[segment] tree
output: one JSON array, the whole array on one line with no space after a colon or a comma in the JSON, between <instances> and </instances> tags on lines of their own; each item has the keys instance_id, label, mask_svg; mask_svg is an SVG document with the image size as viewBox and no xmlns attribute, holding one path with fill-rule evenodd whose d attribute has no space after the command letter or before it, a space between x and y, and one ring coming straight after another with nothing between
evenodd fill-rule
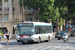
<instances>
[{"instance_id":1,"label":"tree","mask_svg":"<svg viewBox=\"0 0 75 50\"><path fill-rule=\"evenodd\" d=\"M59 24L61 32L62 31L61 28L62 30L63 20L66 21L64 20L68 17L64 17L67 16L68 12L67 1L68 0L55 0L54 6L57 8L58 6L60 17L58 18L59 20L58 26ZM58 3L58 4L57 5L57 3ZM65 23L66 22L64 22L64 23Z\"/></svg>"},{"instance_id":2,"label":"tree","mask_svg":"<svg viewBox=\"0 0 75 50\"><path fill-rule=\"evenodd\" d=\"M33 9L38 11L38 6L40 9L39 15L40 17L39 18L40 20L46 22L44 21L48 22L48 19L52 19L53 23L54 22L56 21L56 17L57 19L59 15L60 17L58 10L56 9L59 9L54 7L54 1L56 0L23 0L24 4L24 7L28 7L29 9L32 8L33 8ZM19 5L20 3L20 7L22 4L22 0L20 0ZM56 14L56 12L57 12L57 13ZM42 20L42 18L43 18L43 19Z\"/></svg>"},{"instance_id":3,"label":"tree","mask_svg":"<svg viewBox=\"0 0 75 50\"><path fill-rule=\"evenodd\" d=\"M24 4L23 3L24 7L28 7L28 9L33 8L35 11L36 9L39 14L39 17L40 21L48 22L49 19L52 19L52 22L58 21L57 22L60 27L64 25L65 28L65 20L68 20L70 16L71 17L74 17L75 15L75 7L74 3L75 5L75 0L23 0ZM20 0L19 5L20 3L20 7L22 4L22 0ZM38 12L38 6L40 8L40 12ZM64 24L63 22L64 20ZM57 19L57 20L56 21L56 19ZM58 27L58 26L57 25L57 27Z\"/></svg>"},{"instance_id":4,"label":"tree","mask_svg":"<svg viewBox=\"0 0 75 50\"><path fill-rule=\"evenodd\" d=\"M73 17L75 17L75 0L69 0L67 1L68 9L69 14L68 14L70 18Z\"/></svg>"}]
</instances>

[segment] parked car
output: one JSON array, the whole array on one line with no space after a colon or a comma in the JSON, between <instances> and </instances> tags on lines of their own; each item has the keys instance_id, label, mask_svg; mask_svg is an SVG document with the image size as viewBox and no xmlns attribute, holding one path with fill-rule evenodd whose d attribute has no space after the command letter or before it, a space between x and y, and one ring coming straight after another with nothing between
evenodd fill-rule
<instances>
[{"instance_id":1,"label":"parked car","mask_svg":"<svg viewBox=\"0 0 75 50\"><path fill-rule=\"evenodd\" d=\"M55 38L58 38L59 32L56 32Z\"/></svg>"},{"instance_id":2,"label":"parked car","mask_svg":"<svg viewBox=\"0 0 75 50\"><path fill-rule=\"evenodd\" d=\"M71 31L71 36L75 35L75 27L73 27Z\"/></svg>"},{"instance_id":3,"label":"parked car","mask_svg":"<svg viewBox=\"0 0 75 50\"><path fill-rule=\"evenodd\" d=\"M56 33L55 38L58 38L58 40L62 39L65 32L66 31L61 31Z\"/></svg>"}]
</instances>

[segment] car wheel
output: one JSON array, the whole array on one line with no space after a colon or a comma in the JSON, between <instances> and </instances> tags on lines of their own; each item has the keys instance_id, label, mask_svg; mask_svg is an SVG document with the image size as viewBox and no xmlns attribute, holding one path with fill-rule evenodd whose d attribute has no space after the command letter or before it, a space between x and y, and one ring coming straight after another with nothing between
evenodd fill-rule
<instances>
[{"instance_id":1,"label":"car wheel","mask_svg":"<svg viewBox=\"0 0 75 50\"><path fill-rule=\"evenodd\" d=\"M48 43L50 40L50 35L48 38Z\"/></svg>"},{"instance_id":2,"label":"car wheel","mask_svg":"<svg viewBox=\"0 0 75 50\"><path fill-rule=\"evenodd\" d=\"M57 39L60 40L60 38Z\"/></svg>"},{"instance_id":3,"label":"car wheel","mask_svg":"<svg viewBox=\"0 0 75 50\"><path fill-rule=\"evenodd\" d=\"M72 37L72 34L71 35Z\"/></svg>"},{"instance_id":4,"label":"car wheel","mask_svg":"<svg viewBox=\"0 0 75 50\"><path fill-rule=\"evenodd\" d=\"M22 42L22 44L25 44L25 42Z\"/></svg>"},{"instance_id":5,"label":"car wheel","mask_svg":"<svg viewBox=\"0 0 75 50\"><path fill-rule=\"evenodd\" d=\"M55 38L57 38L56 35Z\"/></svg>"}]
</instances>

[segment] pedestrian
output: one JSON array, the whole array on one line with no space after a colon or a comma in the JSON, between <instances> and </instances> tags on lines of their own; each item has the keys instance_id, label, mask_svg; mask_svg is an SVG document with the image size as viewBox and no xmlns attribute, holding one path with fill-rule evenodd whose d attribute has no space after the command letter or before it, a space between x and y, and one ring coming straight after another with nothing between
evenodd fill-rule
<instances>
[{"instance_id":1,"label":"pedestrian","mask_svg":"<svg viewBox=\"0 0 75 50\"><path fill-rule=\"evenodd\" d=\"M9 32L6 32L6 41L8 45L10 42L10 36Z\"/></svg>"},{"instance_id":2,"label":"pedestrian","mask_svg":"<svg viewBox=\"0 0 75 50\"><path fill-rule=\"evenodd\" d=\"M2 37L0 34L0 42Z\"/></svg>"},{"instance_id":3,"label":"pedestrian","mask_svg":"<svg viewBox=\"0 0 75 50\"><path fill-rule=\"evenodd\" d=\"M11 33L9 31L10 37L11 39Z\"/></svg>"},{"instance_id":4,"label":"pedestrian","mask_svg":"<svg viewBox=\"0 0 75 50\"><path fill-rule=\"evenodd\" d=\"M17 31L15 34L16 39L17 41Z\"/></svg>"},{"instance_id":5,"label":"pedestrian","mask_svg":"<svg viewBox=\"0 0 75 50\"><path fill-rule=\"evenodd\" d=\"M54 30L54 37L56 33L56 27Z\"/></svg>"},{"instance_id":6,"label":"pedestrian","mask_svg":"<svg viewBox=\"0 0 75 50\"><path fill-rule=\"evenodd\" d=\"M64 35L68 35L67 31L65 31Z\"/></svg>"},{"instance_id":7,"label":"pedestrian","mask_svg":"<svg viewBox=\"0 0 75 50\"><path fill-rule=\"evenodd\" d=\"M5 32L3 36L4 40L6 40L6 34Z\"/></svg>"},{"instance_id":8,"label":"pedestrian","mask_svg":"<svg viewBox=\"0 0 75 50\"><path fill-rule=\"evenodd\" d=\"M65 34L66 38L70 39L69 38L67 31L65 31L64 36Z\"/></svg>"},{"instance_id":9,"label":"pedestrian","mask_svg":"<svg viewBox=\"0 0 75 50\"><path fill-rule=\"evenodd\" d=\"M73 29L69 28L69 32L70 31Z\"/></svg>"}]
</instances>

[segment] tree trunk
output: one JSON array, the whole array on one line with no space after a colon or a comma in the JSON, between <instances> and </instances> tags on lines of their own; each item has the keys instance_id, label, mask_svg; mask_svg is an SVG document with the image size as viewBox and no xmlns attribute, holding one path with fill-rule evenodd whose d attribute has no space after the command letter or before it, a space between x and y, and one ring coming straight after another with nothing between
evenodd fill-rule
<instances>
[{"instance_id":1,"label":"tree trunk","mask_svg":"<svg viewBox=\"0 0 75 50\"><path fill-rule=\"evenodd\" d=\"M63 28L62 24L60 27L60 31L62 31L62 26ZM62 21L59 22L62 23Z\"/></svg>"},{"instance_id":2,"label":"tree trunk","mask_svg":"<svg viewBox=\"0 0 75 50\"><path fill-rule=\"evenodd\" d=\"M62 31L62 26L60 26L60 31Z\"/></svg>"},{"instance_id":3,"label":"tree trunk","mask_svg":"<svg viewBox=\"0 0 75 50\"><path fill-rule=\"evenodd\" d=\"M59 24L58 26L59 22L59 18L57 18L57 24L56 28L57 30L55 31L59 31Z\"/></svg>"},{"instance_id":4,"label":"tree trunk","mask_svg":"<svg viewBox=\"0 0 75 50\"><path fill-rule=\"evenodd\" d=\"M63 31L66 31L65 24L65 19L63 19L63 23L64 23L63 27Z\"/></svg>"}]
</instances>

